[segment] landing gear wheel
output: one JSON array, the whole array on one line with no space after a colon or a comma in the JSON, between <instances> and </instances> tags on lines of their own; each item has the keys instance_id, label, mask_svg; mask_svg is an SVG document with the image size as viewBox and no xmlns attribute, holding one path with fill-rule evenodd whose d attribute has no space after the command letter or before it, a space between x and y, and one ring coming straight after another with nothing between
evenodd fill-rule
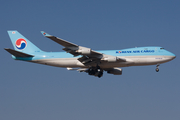
<instances>
[{"instance_id":1,"label":"landing gear wheel","mask_svg":"<svg viewBox=\"0 0 180 120\"><path fill-rule=\"evenodd\" d=\"M90 75L94 75L95 74L95 70L93 68L89 68L88 73Z\"/></svg>"},{"instance_id":2,"label":"landing gear wheel","mask_svg":"<svg viewBox=\"0 0 180 120\"><path fill-rule=\"evenodd\" d=\"M101 76L102 78L103 72L100 71L98 74L99 79Z\"/></svg>"},{"instance_id":3,"label":"landing gear wheel","mask_svg":"<svg viewBox=\"0 0 180 120\"><path fill-rule=\"evenodd\" d=\"M156 72L159 72L159 65L157 65L156 68Z\"/></svg>"},{"instance_id":4,"label":"landing gear wheel","mask_svg":"<svg viewBox=\"0 0 180 120\"><path fill-rule=\"evenodd\" d=\"M93 75L100 78L101 77L103 76L103 70L98 66L96 67L90 67L87 72L89 75Z\"/></svg>"},{"instance_id":5,"label":"landing gear wheel","mask_svg":"<svg viewBox=\"0 0 180 120\"><path fill-rule=\"evenodd\" d=\"M159 72L159 68L156 68L156 72Z\"/></svg>"}]
</instances>

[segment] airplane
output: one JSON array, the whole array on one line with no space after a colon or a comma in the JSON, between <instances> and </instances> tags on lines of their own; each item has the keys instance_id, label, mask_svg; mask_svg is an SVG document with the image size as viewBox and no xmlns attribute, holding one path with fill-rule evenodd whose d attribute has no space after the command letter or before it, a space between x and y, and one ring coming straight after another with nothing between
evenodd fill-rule
<instances>
[{"instance_id":1,"label":"airplane","mask_svg":"<svg viewBox=\"0 0 180 120\"><path fill-rule=\"evenodd\" d=\"M18 60L36 63L53 66L67 68L67 70L76 70L80 72L85 72L89 74L100 78L101 77L103 76L103 72L105 71L110 74L117 75L122 75L122 70L120 67L138 66L151 65L156 65L156 72L160 71L159 70L159 65L163 63L168 62L172 60L176 57L175 54L172 53L168 51L161 47L156 46L144 47L138 47L126 49L118 50L107 50L95 51L90 48L84 47L67 41L51 35L43 31L41 31L42 35L46 37L63 46L64 46L63 50L66 52L47 52L43 51L36 46L26 38L17 31L15 30L11 30L13 31L8 31L9 36L13 45L14 49L7 48L3 48L11 54L13 59Z\"/></svg>"}]
</instances>

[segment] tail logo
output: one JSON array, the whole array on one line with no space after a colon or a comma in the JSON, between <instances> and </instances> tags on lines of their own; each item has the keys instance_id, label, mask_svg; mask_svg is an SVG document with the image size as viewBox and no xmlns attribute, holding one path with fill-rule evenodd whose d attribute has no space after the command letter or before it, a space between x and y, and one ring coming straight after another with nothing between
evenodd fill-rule
<instances>
[{"instance_id":1,"label":"tail logo","mask_svg":"<svg viewBox=\"0 0 180 120\"><path fill-rule=\"evenodd\" d=\"M25 41L23 38L19 38L18 41L17 39L15 45L18 50L23 50L27 45L26 39Z\"/></svg>"}]
</instances>

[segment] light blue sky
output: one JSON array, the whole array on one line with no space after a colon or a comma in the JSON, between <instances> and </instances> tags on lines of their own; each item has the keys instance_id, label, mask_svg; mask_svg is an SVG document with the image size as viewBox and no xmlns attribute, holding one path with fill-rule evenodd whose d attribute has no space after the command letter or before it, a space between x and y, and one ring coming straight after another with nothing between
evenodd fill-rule
<instances>
[{"instance_id":1,"label":"light blue sky","mask_svg":"<svg viewBox=\"0 0 180 120\"><path fill-rule=\"evenodd\" d=\"M0 8L0 30L1 36L0 53L1 57L0 92L0 120L93 120L178 120L180 117L180 79L179 71L180 65L179 61L180 29L180 0L174 0L110 0L77 0L39 0L33 1L27 0L1 1ZM159 74L155 72L155 66L133 67L123 68L123 75L119 76L110 75L105 73L101 79L91 76L89 76L85 73L80 73L73 71L67 71L66 69L12 60L11 55L2 48L13 48L6 30L17 30L41 49L45 51L62 51L62 46L42 36L40 31L45 31L50 34L54 35L82 46L89 47L95 50L122 49L131 47L152 46L161 46L176 54L177 58L170 62L161 65Z\"/></svg>"}]
</instances>

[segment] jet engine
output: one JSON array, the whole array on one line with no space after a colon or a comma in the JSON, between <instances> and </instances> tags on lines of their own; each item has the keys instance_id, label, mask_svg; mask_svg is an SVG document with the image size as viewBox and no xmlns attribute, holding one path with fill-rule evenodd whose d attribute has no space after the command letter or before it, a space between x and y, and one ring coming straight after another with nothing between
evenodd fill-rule
<instances>
[{"instance_id":1,"label":"jet engine","mask_svg":"<svg viewBox=\"0 0 180 120\"><path fill-rule=\"evenodd\" d=\"M75 52L77 52L83 55L90 55L91 53L91 49L89 48L79 46L79 49Z\"/></svg>"},{"instance_id":2,"label":"jet engine","mask_svg":"<svg viewBox=\"0 0 180 120\"><path fill-rule=\"evenodd\" d=\"M112 69L107 71L107 73L117 75L122 75L122 69L118 68L114 68Z\"/></svg>"},{"instance_id":3,"label":"jet engine","mask_svg":"<svg viewBox=\"0 0 180 120\"><path fill-rule=\"evenodd\" d=\"M117 57L115 56L109 56L102 59L103 60L109 62L116 62L117 61Z\"/></svg>"}]
</instances>

